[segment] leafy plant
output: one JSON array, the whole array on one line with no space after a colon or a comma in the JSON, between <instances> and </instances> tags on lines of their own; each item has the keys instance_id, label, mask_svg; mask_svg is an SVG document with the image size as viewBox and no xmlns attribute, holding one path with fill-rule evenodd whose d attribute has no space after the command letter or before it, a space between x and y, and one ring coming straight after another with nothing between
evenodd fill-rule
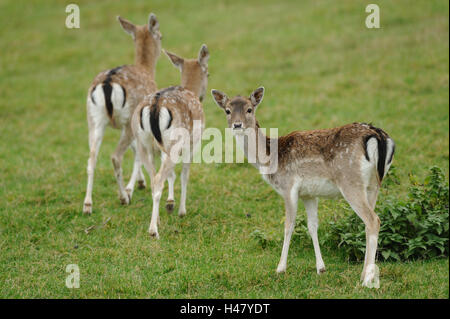
<instances>
[{"instance_id":1,"label":"leafy plant","mask_svg":"<svg viewBox=\"0 0 450 319\"><path fill-rule=\"evenodd\" d=\"M449 188L444 175L439 167L432 167L429 174L423 183L419 183L414 175L410 175L410 186L406 202L389 197L378 203L376 211L380 218L381 224L378 245L379 259L400 261L418 259L425 259L449 255ZM329 222L330 232L326 238L327 244L336 245L345 251L351 260L363 260L365 251L365 226L356 214L350 212L347 216L334 221Z\"/></svg>"},{"instance_id":2,"label":"leafy plant","mask_svg":"<svg viewBox=\"0 0 450 319\"><path fill-rule=\"evenodd\" d=\"M294 231L292 237L292 241L299 241L302 243L310 243L311 241L307 226L307 221L306 214L299 211L296 217L296 221Z\"/></svg>"},{"instance_id":3,"label":"leafy plant","mask_svg":"<svg viewBox=\"0 0 450 319\"><path fill-rule=\"evenodd\" d=\"M256 229L249 235L264 249L269 246L275 243L276 241L275 239L267 235L265 232L258 229Z\"/></svg>"}]
</instances>

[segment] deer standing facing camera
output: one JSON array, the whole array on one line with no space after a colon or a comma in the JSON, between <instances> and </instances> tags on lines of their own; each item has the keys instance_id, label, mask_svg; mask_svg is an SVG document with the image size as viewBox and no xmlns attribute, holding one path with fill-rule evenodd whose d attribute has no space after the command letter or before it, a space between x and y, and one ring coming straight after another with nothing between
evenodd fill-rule
<instances>
[{"instance_id":1,"label":"deer standing facing camera","mask_svg":"<svg viewBox=\"0 0 450 319\"><path fill-rule=\"evenodd\" d=\"M264 88L259 87L248 98L239 96L230 99L223 93L217 90L212 90L212 95L215 101L225 112L229 127L233 129L238 145L243 145L245 157L256 159L255 167L260 170L262 176L284 199L286 212L284 241L280 261L276 272L285 272L290 241L295 226L298 198L302 198L307 214L308 230L313 242L318 275L326 270L321 254L317 235L318 223L318 197L331 197L342 196L366 225L366 245L365 260L361 278L364 286L371 287L378 281L375 262L380 221L374 210L381 182L386 174L392 162L395 149L394 141L382 130L371 125L360 123L355 123L336 128L310 131L296 131L276 139L267 137L261 132L254 113L264 96ZM277 151L269 154L272 163L276 162L278 166L274 173L264 174L267 163L261 163L258 158L258 148L263 147L265 154L272 143L277 143ZM262 145L256 143L256 139L263 141ZM254 131L254 134L247 134L247 130Z\"/></svg>"}]
</instances>

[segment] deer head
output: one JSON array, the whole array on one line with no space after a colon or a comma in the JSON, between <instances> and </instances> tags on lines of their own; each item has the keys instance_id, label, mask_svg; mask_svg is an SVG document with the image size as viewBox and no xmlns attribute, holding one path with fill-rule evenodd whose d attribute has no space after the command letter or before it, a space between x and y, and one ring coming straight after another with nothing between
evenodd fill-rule
<instances>
[{"instance_id":1,"label":"deer head","mask_svg":"<svg viewBox=\"0 0 450 319\"><path fill-rule=\"evenodd\" d=\"M161 42L162 36L159 27L159 23L154 13L150 13L148 21L148 24L140 26L133 23L119 16L117 18L122 27L127 33L131 35L135 43L136 55L136 65L150 66L154 67L156 63L156 59L159 57L161 50Z\"/></svg>"},{"instance_id":2,"label":"deer head","mask_svg":"<svg viewBox=\"0 0 450 319\"><path fill-rule=\"evenodd\" d=\"M198 96L200 101L202 101L206 92L208 81L208 68L209 52L207 47L204 43L201 48L197 59L185 59L165 50L164 51L174 66L178 68L181 72L181 85L187 89L190 90Z\"/></svg>"},{"instance_id":3,"label":"deer head","mask_svg":"<svg viewBox=\"0 0 450 319\"><path fill-rule=\"evenodd\" d=\"M262 101L264 94L264 87L260 87L253 92L248 98L239 96L229 99L225 93L213 89L211 92L216 104L225 111L229 127L232 128L235 133L243 133L245 129L252 128L256 128L256 121L255 112L257 107Z\"/></svg>"}]
</instances>

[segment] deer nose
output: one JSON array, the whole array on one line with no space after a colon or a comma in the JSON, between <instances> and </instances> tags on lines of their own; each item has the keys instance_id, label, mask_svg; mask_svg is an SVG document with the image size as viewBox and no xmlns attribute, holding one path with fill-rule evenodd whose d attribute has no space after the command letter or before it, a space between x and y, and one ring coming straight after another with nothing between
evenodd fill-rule
<instances>
[{"instance_id":1,"label":"deer nose","mask_svg":"<svg viewBox=\"0 0 450 319\"><path fill-rule=\"evenodd\" d=\"M234 123L233 126L234 129L242 128L242 123Z\"/></svg>"}]
</instances>

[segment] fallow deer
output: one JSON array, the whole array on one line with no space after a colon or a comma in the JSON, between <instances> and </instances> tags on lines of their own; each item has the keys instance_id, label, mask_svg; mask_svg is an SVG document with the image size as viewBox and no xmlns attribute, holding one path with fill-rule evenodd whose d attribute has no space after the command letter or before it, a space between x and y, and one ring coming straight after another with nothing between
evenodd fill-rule
<instances>
[{"instance_id":1,"label":"fallow deer","mask_svg":"<svg viewBox=\"0 0 450 319\"><path fill-rule=\"evenodd\" d=\"M245 155L256 159L254 166L260 170L263 178L284 198L286 213L284 242L280 261L276 272L285 272L290 241L295 226L298 198L302 198L308 218L307 225L314 246L317 274L325 272L325 266L321 255L317 233L318 225L318 197L333 197L342 195L366 226L366 249L364 266L361 278L364 286L372 286L377 280L375 260L380 221L374 210L381 182L386 174L392 162L395 148L394 142L384 131L369 124L355 123L336 128L310 131L295 131L278 139L267 137L261 132L254 113L264 97L264 88L260 87L253 92L249 98L238 96L230 99L220 91L212 90L212 95L216 103L225 111L229 127L232 128L238 144L243 145ZM278 162L276 173L264 174L265 164L261 163L256 155L258 148L263 146L265 154L271 143L277 143L277 152L269 153L270 162ZM259 138L265 145L257 145L251 139ZM245 134L246 130L256 130L253 135ZM248 147L252 142L256 147ZM240 144L238 139L244 139Z\"/></svg>"},{"instance_id":2,"label":"fallow deer","mask_svg":"<svg viewBox=\"0 0 450 319\"><path fill-rule=\"evenodd\" d=\"M88 161L87 171L88 179L83 211L90 214L92 210L92 194L94 174L98 154L102 141L105 128L109 125L122 131L118 145L111 157L119 190L119 198L122 204L128 204L131 199L135 183L137 179L139 188L145 188L145 179L141 169L140 159L136 154L136 147L130 124L130 119L136 107L146 95L156 91L155 74L156 63L161 51L161 35L158 22L155 15L151 12L147 25L138 26L120 17L117 18L123 29L132 36L135 44L135 64L121 66L102 72L96 76L88 91L87 102L87 117L89 132L89 139L90 155ZM130 145L135 155L133 171L128 185L124 189L121 165L124 153Z\"/></svg>"},{"instance_id":3,"label":"fallow deer","mask_svg":"<svg viewBox=\"0 0 450 319\"><path fill-rule=\"evenodd\" d=\"M186 196L190 165L194 151L200 140L205 123L203 110L201 102L204 97L207 86L209 53L205 44L201 48L197 59L184 59L170 52L164 51L171 61L181 72L181 85L167 88L145 97L133 114L132 123L132 129L137 141L137 148L142 162L151 177L153 205L149 234L154 237L159 238L157 226L159 219L159 204L165 181L167 178L169 187L166 208L169 213L174 209L174 184L176 176L174 171L175 163L172 156L173 152L183 156L187 151L190 158L183 162L181 177L181 193L180 204L178 213L180 217L186 215ZM161 151L161 165L157 175L154 168L152 148L155 142ZM180 129L188 133L172 139L171 133ZM194 133L196 121L199 125L200 132ZM180 145L188 146L183 148L175 148Z\"/></svg>"}]
</instances>

